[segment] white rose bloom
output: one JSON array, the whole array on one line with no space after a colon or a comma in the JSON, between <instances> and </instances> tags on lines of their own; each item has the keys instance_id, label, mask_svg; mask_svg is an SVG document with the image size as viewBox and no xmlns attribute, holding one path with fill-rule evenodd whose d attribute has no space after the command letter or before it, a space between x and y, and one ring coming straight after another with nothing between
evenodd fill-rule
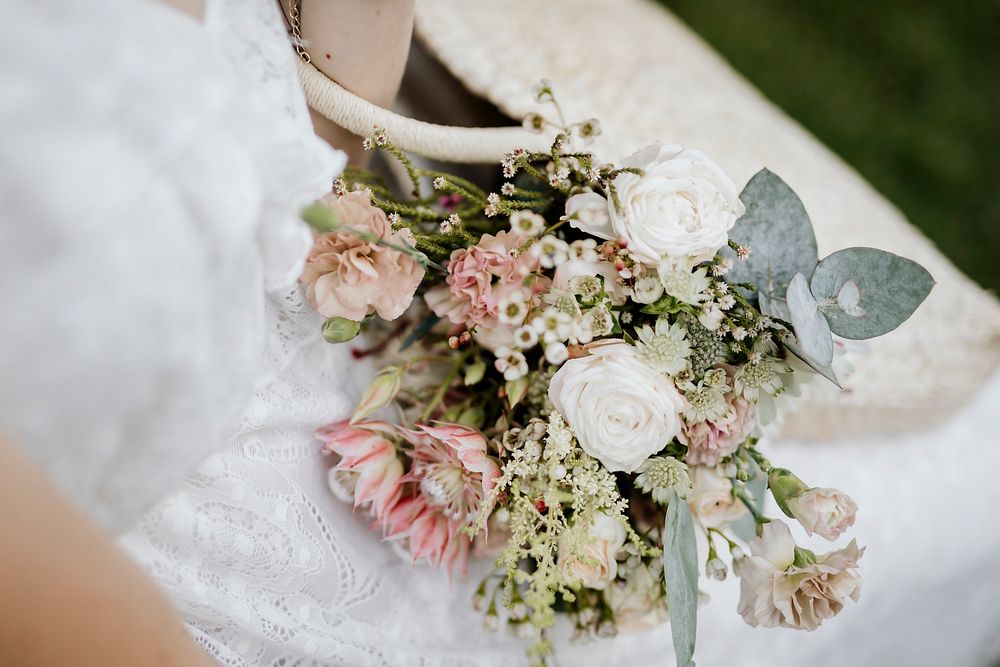
<instances>
[{"instance_id":1,"label":"white rose bloom","mask_svg":"<svg viewBox=\"0 0 1000 667\"><path fill-rule=\"evenodd\" d=\"M622 160L619 166L641 168L645 175L623 173L613 181L622 207L617 210L613 202L593 192L576 194L567 201L566 210L573 226L599 238L615 240L624 239L633 255L654 266L665 256L677 259L687 258L696 263L711 259L728 241L728 231L745 211L735 184L713 161L699 151L678 146L656 143Z\"/></svg>"},{"instance_id":2,"label":"white rose bloom","mask_svg":"<svg viewBox=\"0 0 1000 667\"><path fill-rule=\"evenodd\" d=\"M549 396L554 406L574 431L579 443L586 453L597 459L611 471L633 472L648 458L662 449L676 436L680 428L679 412L683 406L683 400L669 379L653 369L640 358L635 348L619 340L610 339L588 346L589 355L568 360L553 377L549 386Z\"/></svg>"},{"instance_id":3,"label":"white rose bloom","mask_svg":"<svg viewBox=\"0 0 1000 667\"><path fill-rule=\"evenodd\" d=\"M706 528L724 528L747 513L747 508L741 501L733 496L731 482L714 468L699 466L691 468L693 487L688 497L688 503L693 516Z\"/></svg>"},{"instance_id":4,"label":"white rose bloom","mask_svg":"<svg viewBox=\"0 0 1000 667\"><path fill-rule=\"evenodd\" d=\"M567 579L580 581L584 587L602 590L617 577L618 568L616 556L625 543L627 535L621 521L603 512L596 513L593 522L586 530L586 535L580 536L577 549L571 553L568 541L564 538L560 540L558 559L563 572ZM582 527L576 525L575 530L582 531Z\"/></svg>"}]
</instances>

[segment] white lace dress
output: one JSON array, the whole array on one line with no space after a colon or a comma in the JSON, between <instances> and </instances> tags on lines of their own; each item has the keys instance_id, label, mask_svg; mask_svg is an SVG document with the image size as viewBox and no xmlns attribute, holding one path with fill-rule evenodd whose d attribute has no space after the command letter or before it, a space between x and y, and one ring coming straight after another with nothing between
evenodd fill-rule
<instances>
[{"instance_id":1,"label":"white lace dress","mask_svg":"<svg viewBox=\"0 0 1000 667\"><path fill-rule=\"evenodd\" d=\"M37 20L36 31L0 26L0 64L16 63L46 26L52 54L21 77L12 65L12 91L32 91L41 71L63 89L1 106L3 127L19 129L0 163L4 212L15 211L0 227L0 270L5 328L0 364L0 424L30 449L82 506L117 530L130 525L120 542L173 599L196 639L220 664L229 666L492 667L526 664L520 640L487 632L469 604L478 573L463 581L403 561L326 486L326 465L311 434L316 425L345 416L371 369L351 361L349 347L327 345L318 335L320 319L305 305L293 281L309 240L294 214L299 205L323 192L343 160L314 139L295 80L294 66L274 0L209 0L204 28L146 2L43 0L18 4L14 19ZM996 380L962 417L930 434L826 446L776 445L770 453L811 480L839 484L863 506L856 533L867 546L863 601L813 634L748 629L735 613L736 582L706 585L714 603L702 608L698 656L700 665L979 664L996 646L990 629L1000 626L1000 612L990 593L1000 585L1000 536L988 532L1000 495L992 474L1000 465L1000 449L987 440L1000 387ZM671 665L668 627L580 647L560 642L562 665ZM29 112L56 99L71 100L74 112L56 106L43 123ZM39 182L51 185L51 197L38 197ZM116 85L137 99L115 98Z\"/></svg>"}]
</instances>

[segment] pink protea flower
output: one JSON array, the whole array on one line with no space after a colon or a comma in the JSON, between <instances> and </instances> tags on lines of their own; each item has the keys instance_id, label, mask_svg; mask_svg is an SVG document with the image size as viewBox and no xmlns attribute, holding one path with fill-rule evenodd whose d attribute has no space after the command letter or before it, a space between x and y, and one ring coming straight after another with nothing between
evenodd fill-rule
<instances>
[{"instance_id":1,"label":"pink protea flower","mask_svg":"<svg viewBox=\"0 0 1000 667\"><path fill-rule=\"evenodd\" d=\"M493 329L497 324L498 305L503 298L520 288L525 278L537 268L538 259L526 251L515 257L511 252L525 241L526 237L506 231L501 231L494 235L485 234L475 246L455 250L450 257L446 284L431 289L425 295L426 302L435 314L454 323Z\"/></svg>"},{"instance_id":2,"label":"pink protea flower","mask_svg":"<svg viewBox=\"0 0 1000 667\"><path fill-rule=\"evenodd\" d=\"M467 523L477 516L500 475L498 462L487 455L486 440L477 430L459 424L437 423L433 425L418 424L415 429L400 429L401 434L415 447L409 453L413 463L407 479L418 482L421 494L447 518L458 522Z\"/></svg>"},{"instance_id":3,"label":"pink protea flower","mask_svg":"<svg viewBox=\"0 0 1000 667\"><path fill-rule=\"evenodd\" d=\"M756 407L740 395L730 392L724 397L730 411L724 416L715 420L708 420L692 423L684 423L677 438L689 447L684 461L690 465L716 466L720 460L733 453L749 436L756 424Z\"/></svg>"},{"instance_id":4,"label":"pink protea flower","mask_svg":"<svg viewBox=\"0 0 1000 667\"><path fill-rule=\"evenodd\" d=\"M386 436L396 435L394 426L383 422L364 422L352 425L345 420L322 427L316 431L316 436L324 443L323 452L339 454L341 459L334 469L358 474L354 495L354 507L369 503L376 519L381 525L386 526L386 516L400 500L403 490L404 470L395 445Z\"/></svg>"},{"instance_id":5,"label":"pink protea flower","mask_svg":"<svg viewBox=\"0 0 1000 667\"><path fill-rule=\"evenodd\" d=\"M386 536L390 538L405 538L414 562L424 559L436 567L441 567L450 572L457 568L464 576L468 556L472 543L471 539L459 531L464 524L448 518L422 494L404 497L386 514L384 527Z\"/></svg>"},{"instance_id":6,"label":"pink protea flower","mask_svg":"<svg viewBox=\"0 0 1000 667\"><path fill-rule=\"evenodd\" d=\"M384 211L372 205L367 192L355 191L340 197L331 194L322 201L330 207L337 222L347 228L317 235L300 279L305 284L308 301L326 318L341 317L360 322L369 313L376 312L383 320L395 320L408 308L424 274L423 268L410 256L401 251L362 239L354 230L371 233L383 240L399 245L414 246L414 237L408 228L393 231Z\"/></svg>"}]
</instances>

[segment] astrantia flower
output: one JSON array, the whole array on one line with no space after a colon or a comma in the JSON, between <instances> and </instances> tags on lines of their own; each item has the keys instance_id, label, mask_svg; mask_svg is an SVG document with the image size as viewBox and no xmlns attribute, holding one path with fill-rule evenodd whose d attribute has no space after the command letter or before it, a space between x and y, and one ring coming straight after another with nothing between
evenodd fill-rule
<instances>
[{"instance_id":1,"label":"astrantia flower","mask_svg":"<svg viewBox=\"0 0 1000 667\"><path fill-rule=\"evenodd\" d=\"M582 275L573 277L569 282L569 287L574 294L583 297L585 302L591 302L602 291L602 280L596 276Z\"/></svg>"},{"instance_id":2,"label":"astrantia flower","mask_svg":"<svg viewBox=\"0 0 1000 667\"><path fill-rule=\"evenodd\" d=\"M585 326L592 336L596 337L609 335L612 331L614 326L614 321L611 312L605 307L601 306L588 310L583 319Z\"/></svg>"},{"instance_id":3,"label":"astrantia flower","mask_svg":"<svg viewBox=\"0 0 1000 667\"><path fill-rule=\"evenodd\" d=\"M637 329L638 340L636 344L640 357L656 370L671 375L677 374L688 367L687 357L691 354L690 346L686 339L686 331L682 325L676 321L672 326L666 318L662 317L655 323L655 329L647 325Z\"/></svg>"},{"instance_id":4,"label":"astrantia flower","mask_svg":"<svg viewBox=\"0 0 1000 667\"><path fill-rule=\"evenodd\" d=\"M673 457L652 457L643 463L637 470L638 474L635 480L635 485L642 491L651 495L654 501L666 505L675 494L685 496L692 487L692 482L686 465Z\"/></svg>"},{"instance_id":5,"label":"astrantia flower","mask_svg":"<svg viewBox=\"0 0 1000 667\"><path fill-rule=\"evenodd\" d=\"M537 258L543 268L554 268L566 262L569 258L569 247L566 242L553 235L546 235L533 244L530 249L530 253Z\"/></svg>"},{"instance_id":6,"label":"astrantia flower","mask_svg":"<svg viewBox=\"0 0 1000 667\"><path fill-rule=\"evenodd\" d=\"M688 405L683 414L685 421L689 423L703 422L707 420L714 421L722 419L729 413L730 409L726 401L725 394L726 387L712 386L702 381L696 386L692 384L686 390L684 395Z\"/></svg>"},{"instance_id":7,"label":"astrantia flower","mask_svg":"<svg viewBox=\"0 0 1000 667\"><path fill-rule=\"evenodd\" d=\"M711 286L711 281L707 276L707 268L701 268L692 272L685 263L666 259L659 264L658 274L665 292L682 302L694 305L698 305L708 299L704 293Z\"/></svg>"},{"instance_id":8,"label":"astrantia flower","mask_svg":"<svg viewBox=\"0 0 1000 667\"><path fill-rule=\"evenodd\" d=\"M782 392L784 388L780 374L792 372L789 367L773 357L764 357L758 361L747 363L738 370L734 379L734 384L736 392L752 402L758 402L761 391L774 397Z\"/></svg>"},{"instance_id":9,"label":"astrantia flower","mask_svg":"<svg viewBox=\"0 0 1000 667\"><path fill-rule=\"evenodd\" d=\"M510 219L511 228L514 233L520 234L526 236L536 236L545 230L545 219L540 215L531 211L525 210L520 210L511 214Z\"/></svg>"},{"instance_id":10,"label":"astrantia flower","mask_svg":"<svg viewBox=\"0 0 1000 667\"><path fill-rule=\"evenodd\" d=\"M572 318L578 317L581 313L580 307L574 294L569 290L553 287L547 293L542 296L542 301L549 304L559 311Z\"/></svg>"},{"instance_id":11,"label":"astrantia flower","mask_svg":"<svg viewBox=\"0 0 1000 667\"><path fill-rule=\"evenodd\" d=\"M721 408L716 402L710 414L705 414L705 419L698 421L686 419L679 437L680 441L689 448L685 460L692 465L715 466L722 459L732 454L747 438L757 424L755 406L742 396L730 392L724 395ZM690 406L718 389L702 386L686 393L686 397ZM711 401L718 400L712 396Z\"/></svg>"}]
</instances>

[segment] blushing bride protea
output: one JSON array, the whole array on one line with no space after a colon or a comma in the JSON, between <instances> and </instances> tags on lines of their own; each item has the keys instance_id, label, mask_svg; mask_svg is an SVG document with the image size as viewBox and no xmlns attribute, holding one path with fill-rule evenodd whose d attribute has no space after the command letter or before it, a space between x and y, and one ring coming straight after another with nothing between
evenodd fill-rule
<instances>
[{"instance_id":1,"label":"blushing bride protea","mask_svg":"<svg viewBox=\"0 0 1000 667\"><path fill-rule=\"evenodd\" d=\"M500 474L498 463L486 454L486 440L477 430L458 424L439 423L435 425L418 424L415 429L399 429L405 439L416 447L410 452L412 467L406 479L417 483L421 493L430 505L436 507L449 520L468 522L477 515Z\"/></svg>"}]
</instances>

